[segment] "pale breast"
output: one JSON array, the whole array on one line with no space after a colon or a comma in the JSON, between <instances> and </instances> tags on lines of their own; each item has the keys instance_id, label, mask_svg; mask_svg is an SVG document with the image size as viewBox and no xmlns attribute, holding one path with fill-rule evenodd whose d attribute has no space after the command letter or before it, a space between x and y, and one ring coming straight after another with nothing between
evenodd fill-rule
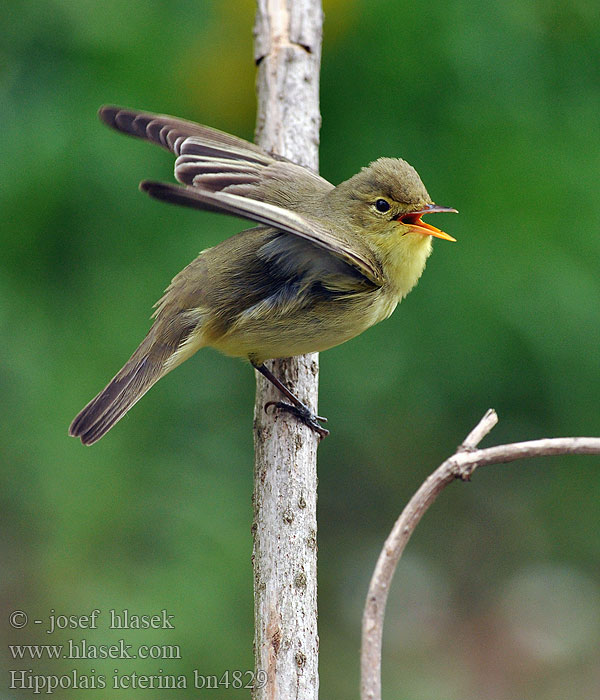
<instances>
[{"instance_id":1,"label":"pale breast","mask_svg":"<svg viewBox=\"0 0 600 700\"><path fill-rule=\"evenodd\" d=\"M397 295L391 295L382 289L345 296L310 308L291 310L287 313L276 313L272 309L264 314L240 314L235 325L219 338L212 338L209 344L227 355L242 357L252 356L260 361L326 350L357 336L371 326L388 317L394 310L399 300Z\"/></svg>"}]
</instances>

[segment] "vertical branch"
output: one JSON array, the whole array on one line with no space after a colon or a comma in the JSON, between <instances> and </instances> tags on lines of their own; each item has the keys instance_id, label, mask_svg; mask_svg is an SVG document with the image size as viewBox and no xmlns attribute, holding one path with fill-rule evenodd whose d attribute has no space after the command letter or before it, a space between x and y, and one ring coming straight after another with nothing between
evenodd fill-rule
<instances>
[{"instance_id":1,"label":"vertical branch","mask_svg":"<svg viewBox=\"0 0 600 700\"><path fill-rule=\"evenodd\" d=\"M267 685L254 691L255 700L291 699L316 700L318 693L318 656L316 575L316 456L318 436L289 413L282 412L266 415L263 408L268 401L281 399L272 386L257 374L255 425L254 547L253 552L255 603L255 667L267 673ZM319 97L319 77L322 29L321 0L257 0L255 32L255 59L258 66L257 88L258 102L256 137L261 146L314 169L318 170ZM270 368L304 402L316 413L318 385L318 358L316 354L270 362Z\"/></svg>"}]
</instances>

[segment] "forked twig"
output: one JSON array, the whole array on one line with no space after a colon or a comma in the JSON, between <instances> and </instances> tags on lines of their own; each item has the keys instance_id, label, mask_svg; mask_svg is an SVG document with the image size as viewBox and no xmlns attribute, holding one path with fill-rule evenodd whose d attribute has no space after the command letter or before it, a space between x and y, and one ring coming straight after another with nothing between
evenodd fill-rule
<instances>
[{"instance_id":1,"label":"forked twig","mask_svg":"<svg viewBox=\"0 0 600 700\"><path fill-rule=\"evenodd\" d=\"M454 454L441 464L425 481L411 499L396 522L385 543L376 565L369 587L363 615L361 655L361 700L381 700L381 663L383 626L387 599L391 582L398 563L406 545L421 518L443 489L456 478L467 482L476 468L487 465L510 462L524 458L566 454L600 454L600 437L577 437L542 439L497 446L485 449L477 449L477 445L492 429L498 421L497 413L490 408L465 439Z\"/></svg>"}]
</instances>

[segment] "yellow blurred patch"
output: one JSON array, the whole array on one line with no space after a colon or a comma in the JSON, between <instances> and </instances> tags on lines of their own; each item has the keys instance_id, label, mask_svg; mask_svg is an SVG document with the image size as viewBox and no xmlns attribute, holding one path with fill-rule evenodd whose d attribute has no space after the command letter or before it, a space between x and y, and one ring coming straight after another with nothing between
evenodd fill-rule
<instances>
[{"instance_id":1,"label":"yellow blurred patch","mask_svg":"<svg viewBox=\"0 0 600 700\"><path fill-rule=\"evenodd\" d=\"M205 26L203 33L198 36L197 40L185 45L175 70L180 88L186 92L191 101L193 114L209 114L213 123L221 129L239 131L238 127L254 121L256 107L255 92L255 68L253 58L253 43L252 28L254 19L255 3L250 0L221 0L215 7L210 26Z\"/></svg>"},{"instance_id":2,"label":"yellow blurred patch","mask_svg":"<svg viewBox=\"0 0 600 700\"><path fill-rule=\"evenodd\" d=\"M359 21L360 14L357 10L358 0L323 0L323 9L325 17L324 28L324 39L328 42L336 41L350 30L349 29Z\"/></svg>"},{"instance_id":3,"label":"yellow blurred patch","mask_svg":"<svg viewBox=\"0 0 600 700\"><path fill-rule=\"evenodd\" d=\"M255 0L223 0L215 4L210 24L194 41L182 46L181 54L174 66L174 84L185 93L191 103L191 113L210 121L219 128L239 133L239 129L254 121L256 108L255 87L256 70L253 58L253 28L255 11ZM342 36L358 21L357 0L325 0L324 4L326 41L333 41Z\"/></svg>"}]
</instances>

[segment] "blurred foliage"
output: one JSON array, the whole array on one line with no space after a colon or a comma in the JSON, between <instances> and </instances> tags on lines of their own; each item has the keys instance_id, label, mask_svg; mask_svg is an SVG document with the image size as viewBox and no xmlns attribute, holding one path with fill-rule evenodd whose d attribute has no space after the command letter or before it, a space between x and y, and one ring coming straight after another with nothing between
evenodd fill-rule
<instances>
[{"instance_id":1,"label":"blurred foliage","mask_svg":"<svg viewBox=\"0 0 600 700\"><path fill-rule=\"evenodd\" d=\"M181 644L183 660L3 662L5 669L34 667L36 672L127 673L211 673L252 668L251 494L253 375L245 364L205 351L164 380L101 442L89 450L65 435L71 419L125 361L148 329L148 314L170 278L201 250L240 229L240 221L164 206L139 195L137 181L171 177L172 159L159 150L111 132L99 124L94 113L105 102L179 115L251 138L255 108L251 0L103 0L11 0L3 7L0 53L1 294L0 319L6 349L0 367L2 620L18 608L34 617L126 608L135 613L174 613L175 631L66 630L48 637L32 624L19 632L2 623L2 643L55 643L84 636L92 643ZM546 436L600 433L600 197L597 184L600 165L600 11L593 0L443 1L327 0L322 77L322 174L337 183L380 155L402 156L417 168L435 201L461 210L443 223L459 243L437 242L423 279L390 320L322 356L321 407L333 432L320 448L320 630L323 697L357 697L361 603L379 548L403 504L428 473L451 452L490 405L501 418L487 444ZM587 699L598 694L600 628L600 475L598 458L562 458L487 469L467 485L451 486L420 525L394 583L386 631L383 691L402 700L470 698ZM211 698L239 697L240 690L220 688ZM142 698L163 698L165 691L137 690ZM88 697L132 697L111 689Z\"/></svg>"}]
</instances>

